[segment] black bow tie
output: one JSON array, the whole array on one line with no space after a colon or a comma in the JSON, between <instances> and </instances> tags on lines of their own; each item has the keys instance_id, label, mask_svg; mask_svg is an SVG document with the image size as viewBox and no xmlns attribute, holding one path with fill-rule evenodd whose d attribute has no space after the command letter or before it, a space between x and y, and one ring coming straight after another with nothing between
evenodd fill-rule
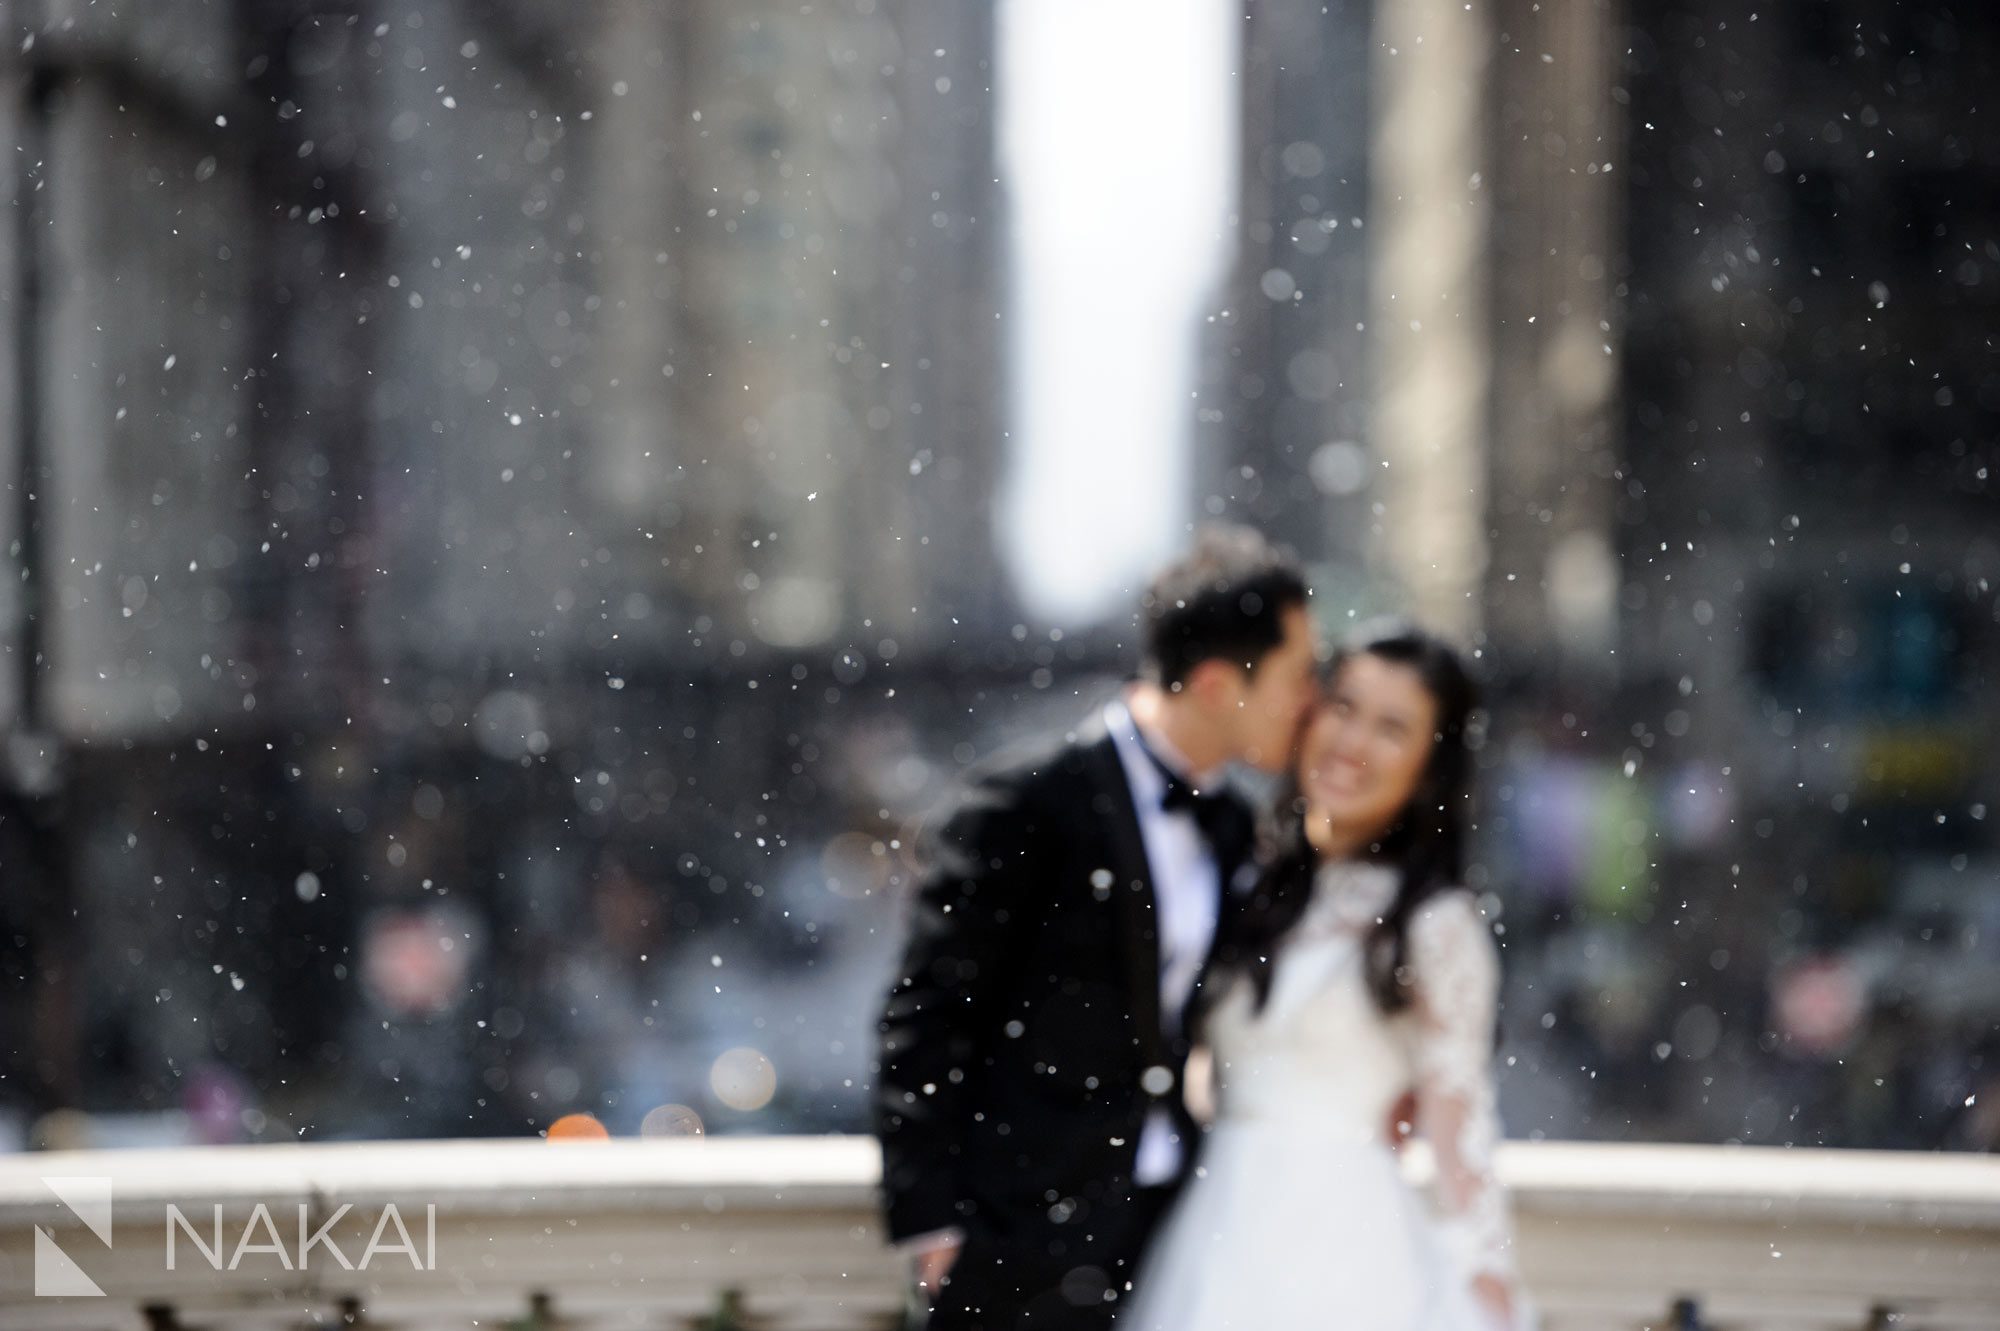
<instances>
[{"instance_id":1,"label":"black bow tie","mask_svg":"<svg viewBox=\"0 0 2000 1331\"><path fill-rule=\"evenodd\" d=\"M1224 790L1214 788L1199 790L1170 768L1149 748L1146 753L1166 784L1159 806L1166 812L1190 812L1216 859L1222 888L1228 889L1238 869L1248 858L1254 835L1254 816L1241 801Z\"/></svg>"}]
</instances>

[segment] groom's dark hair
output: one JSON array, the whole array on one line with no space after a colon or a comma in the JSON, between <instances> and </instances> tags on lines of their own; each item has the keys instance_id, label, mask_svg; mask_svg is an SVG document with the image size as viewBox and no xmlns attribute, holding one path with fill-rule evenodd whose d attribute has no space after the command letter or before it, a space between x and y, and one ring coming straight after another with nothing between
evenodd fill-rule
<instances>
[{"instance_id":1,"label":"groom's dark hair","mask_svg":"<svg viewBox=\"0 0 2000 1331\"><path fill-rule=\"evenodd\" d=\"M1179 685L1203 661L1222 659L1254 672L1265 656L1282 642L1285 612L1308 602L1308 591L1302 571L1290 553L1270 544L1260 533L1248 527L1217 524L1200 529L1192 549L1157 574L1141 601L1146 676L1169 688Z\"/></svg>"}]
</instances>

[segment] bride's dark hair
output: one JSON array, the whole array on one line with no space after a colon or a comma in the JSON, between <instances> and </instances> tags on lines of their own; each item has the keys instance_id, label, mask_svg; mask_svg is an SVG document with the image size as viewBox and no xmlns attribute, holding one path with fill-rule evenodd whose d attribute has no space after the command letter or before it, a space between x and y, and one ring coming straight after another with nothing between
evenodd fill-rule
<instances>
[{"instance_id":1,"label":"bride's dark hair","mask_svg":"<svg viewBox=\"0 0 2000 1331\"><path fill-rule=\"evenodd\" d=\"M1396 869L1399 886L1391 904L1369 935L1365 954L1369 989L1384 1012L1394 1013L1410 1003L1407 964L1408 923L1424 900L1463 883L1465 833L1472 767L1467 733L1477 702L1475 686L1458 652L1439 638L1412 625L1392 624L1365 630L1337 654L1328 670L1328 682L1355 656L1367 655L1412 669L1434 702L1437 717L1432 749L1418 784L1395 823L1366 851L1369 859ZM1285 786L1261 835L1259 853L1264 866L1252 895L1221 942L1213 977L1199 997L1196 1017L1238 975L1252 980L1257 1010L1268 1001L1276 955L1308 904L1320 861L1306 834L1305 803L1299 776L1302 742L1324 703L1310 711L1299 733Z\"/></svg>"}]
</instances>

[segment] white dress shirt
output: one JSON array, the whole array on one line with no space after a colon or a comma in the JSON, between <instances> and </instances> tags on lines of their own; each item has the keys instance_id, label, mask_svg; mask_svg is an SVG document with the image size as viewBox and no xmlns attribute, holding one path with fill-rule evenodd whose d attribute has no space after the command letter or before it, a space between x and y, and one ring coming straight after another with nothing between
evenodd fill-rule
<instances>
[{"instance_id":1,"label":"white dress shirt","mask_svg":"<svg viewBox=\"0 0 2000 1331\"><path fill-rule=\"evenodd\" d=\"M1143 741L1129 709L1120 700L1107 706L1104 719L1125 768L1154 890L1155 925L1160 949L1160 1012L1164 1035L1178 1036L1180 1020L1216 934L1223 888L1218 863L1191 810L1160 807L1168 785L1154 758L1200 789L1209 785L1159 735L1147 734ZM1133 1180L1143 1187L1170 1183L1181 1168L1186 1149L1171 1113L1157 1106L1147 1115L1138 1144Z\"/></svg>"}]
</instances>

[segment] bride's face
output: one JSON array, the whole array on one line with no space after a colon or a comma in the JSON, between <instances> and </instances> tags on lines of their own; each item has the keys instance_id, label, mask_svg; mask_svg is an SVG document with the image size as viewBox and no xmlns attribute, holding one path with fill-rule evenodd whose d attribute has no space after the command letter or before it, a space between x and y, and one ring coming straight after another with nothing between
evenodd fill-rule
<instances>
[{"instance_id":1,"label":"bride's face","mask_svg":"<svg viewBox=\"0 0 2000 1331\"><path fill-rule=\"evenodd\" d=\"M1300 750L1300 786L1307 802L1310 831L1316 845L1349 853L1387 833L1415 793L1435 745L1436 704L1414 669L1365 653L1355 654L1340 667L1327 697L1311 719Z\"/></svg>"}]
</instances>

